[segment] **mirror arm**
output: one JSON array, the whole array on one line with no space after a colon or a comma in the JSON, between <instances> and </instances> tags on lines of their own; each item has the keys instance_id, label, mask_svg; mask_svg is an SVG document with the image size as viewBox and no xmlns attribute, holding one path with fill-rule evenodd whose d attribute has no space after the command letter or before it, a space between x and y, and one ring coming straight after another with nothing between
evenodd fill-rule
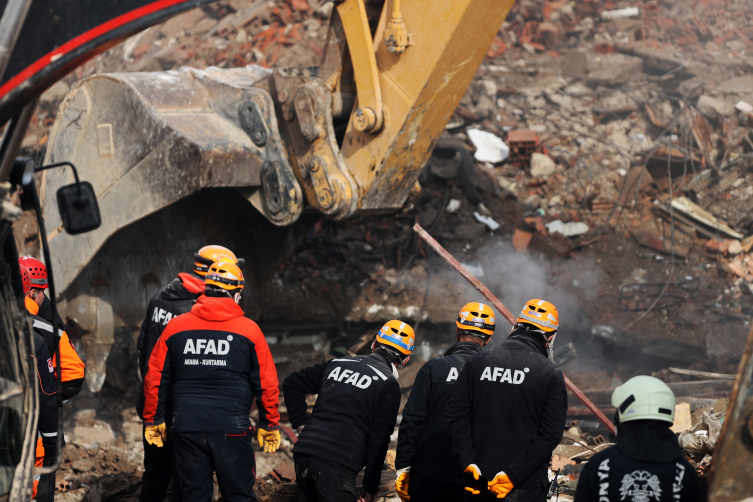
<instances>
[{"instance_id":1,"label":"mirror arm","mask_svg":"<svg viewBox=\"0 0 753 502\"><path fill-rule=\"evenodd\" d=\"M65 166L69 166L73 171L74 176L77 187L78 188L79 196L81 195L80 183L76 167L72 163L67 161L60 162L51 164L43 166L39 166L34 168L34 172L38 172L49 169L54 168Z\"/></svg>"}]
</instances>

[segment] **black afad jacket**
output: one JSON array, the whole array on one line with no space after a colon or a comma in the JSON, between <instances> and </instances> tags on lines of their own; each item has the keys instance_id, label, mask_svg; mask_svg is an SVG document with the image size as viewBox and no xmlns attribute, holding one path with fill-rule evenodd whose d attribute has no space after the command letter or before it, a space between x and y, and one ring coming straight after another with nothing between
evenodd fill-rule
<instances>
[{"instance_id":1,"label":"black afad jacket","mask_svg":"<svg viewBox=\"0 0 753 502\"><path fill-rule=\"evenodd\" d=\"M408 400L403 411L399 432L395 465L397 470L411 466L411 471L431 480L463 484L463 476L451 448L450 439L446 431L445 411L454 386L464 365L471 357L482 349L481 345L471 342L459 342L448 349L442 357L435 358L424 365L417 375Z\"/></svg>"},{"instance_id":2,"label":"black afad jacket","mask_svg":"<svg viewBox=\"0 0 753 502\"><path fill-rule=\"evenodd\" d=\"M390 437L393 432L401 399L401 392L391 363L377 352L369 355L331 360L299 371L288 376L283 383L283 392L291 423L295 428L305 425L293 449L294 454L311 455L341 465L358 472L365 466L363 486L367 492L374 494L378 488L382 468ZM319 394L311 416L307 415L305 398L306 394Z\"/></svg>"},{"instance_id":3,"label":"black afad jacket","mask_svg":"<svg viewBox=\"0 0 753 502\"><path fill-rule=\"evenodd\" d=\"M563 374L547 359L543 340L519 328L501 345L478 352L465 365L454 388L446 410L447 428L461 470L471 464L478 465L483 475L490 479L503 470L517 488L537 488L547 484L547 470L552 452L562 438L567 413L567 396Z\"/></svg>"},{"instance_id":4,"label":"black afad jacket","mask_svg":"<svg viewBox=\"0 0 753 502\"><path fill-rule=\"evenodd\" d=\"M173 318L190 311L195 302L204 291L204 283L200 278L192 274L180 273L176 279L156 293L149 301L146 317L143 321L137 342L137 348L139 352L139 363L142 379L146 376L149 358L155 346L167 324ZM145 397L142 384L140 391L137 406L137 411L142 420ZM171 418L169 412L166 418L169 426ZM170 409L170 403L167 404Z\"/></svg>"},{"instance_id":5,"label":"black afad jacket","mask_svg":"<svg viewBox=\"0 0 753 502\"><path fill-rule=\"evenodd\" d=\"M575 502L603 502L614 501L637 502L696 502L702 499L701 488L696 471L684 457L674 434L669 428L670 423L652 420L635 420L618 426L617 444L600 452L592 457L585 466L579 479L575 498Z\"/></svg>"},{"instance_id":6,"label":"black afad jacket","mask_svg":"<svg viewBox=\"0 0 753 502\"><path fill-rule=\"evenodd\" d=\"M58 426L57 383L54 370L53 357L44 337L35 329L33 334L34 350L33 358L35 363L39 388L38 392L39 416L37 427L38 435L42 439L45 455L45 465L50 465L49 461L55 458L57 447Z\"/></svg>"}]
</instances>

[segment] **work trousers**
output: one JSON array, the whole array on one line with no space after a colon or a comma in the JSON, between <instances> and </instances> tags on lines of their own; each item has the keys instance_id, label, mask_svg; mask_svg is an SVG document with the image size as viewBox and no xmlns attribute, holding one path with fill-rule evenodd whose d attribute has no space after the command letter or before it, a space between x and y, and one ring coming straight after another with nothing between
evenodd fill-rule
<instances>
[{"instance_id":1,"label":"work trousers","mask_svg":"<svg viewBox=\"0 0 753 502\"><path fill-rule=\"evenodd\" d=\"M175 472L175 458L173 454L173 441L172 434L168 433L167 438L163 447L149 444L142 433L142 437L144 449L144 473L142 477L142 482L139 502L161 502L165 499L168 486L173 482L171 497L171 502L182 502L182 496L180 483Z\"/></svg>"},{"instance_id":2,"label":"work trousers","mask_svg":"<svg viewBox=\"0 0 753 502\"><path fill-rule=\"evenodd\" d=\"M506 502L546 502L546 494L548 487L546 488L513 488L507 496L503 500ZM500 502L492 492L487 492L477 495L473 495L469 492L465 491L465 495L464 502Z\"/></svg>"},{"instance_id":3,"label":"work trousers","mask_svg":"<svg viewBox=\"0 0 753 502\"><path fill-rule=\"evenodd\" d=\"M258 500L253 490L255 479L255 455L250 434L236 435L200 432L182 432L173 434L173 451L176 461L176 470L182 489L183 502L211 502L213 490L213 471L216 475L222 499L227 502L249 502Z\"/></svg>"},{"instance_id":4,"label":"work trousers","mask_svg":"<svg viewBox=\"0 0 753 502\"><path fill-rule=\"evenodd\" d=\"M298 502L354 502L358 497L355 480L357 472L347 467L308 455L298 455L294 457L296 480L298 491Z\"/></svg>"},{"instance_id":5,"label":"work trousers","mask_svg":"<svg viewBox=\"0 0 753 502\"><path fill-rule=\"evenodd\" d=\"M456 484L436 481L411 472L410 477L408 492L411 502L457 502L462 501L466 492L462 483Z\"/></svg>"}]
</instances>

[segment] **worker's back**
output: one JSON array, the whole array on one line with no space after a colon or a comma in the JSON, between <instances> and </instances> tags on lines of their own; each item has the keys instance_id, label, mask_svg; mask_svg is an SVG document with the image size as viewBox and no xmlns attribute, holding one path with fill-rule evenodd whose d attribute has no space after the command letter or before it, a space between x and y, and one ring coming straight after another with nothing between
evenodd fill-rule
<instances>
[{"instance_id":1,"label":"worker's back","mask_svg":"<svg viewBox=\"0 0 753 502\"><path fill-rule=\"evenodd\" d=\"M490 477L504 470L517 488L537 488L547 481L547 467L552 451L561 438L566 417L567 401L566 389L562 373L546 358L543 341L539 342L531 335L518 335L514 332L503 344L475 354L464 367L447 408L448 431L452 437L454 451L458 456L459 466L477 464L483 474ZM461 417L470 408L470 436Z\"/></svg>"},{"instance_id":2,"label":"worker's back","mask_svg":"<svg viewBox=\"0 0 753 502\"><path fill-rule=\"evenodd\" d=\"M334 359L325 365L316 404L293 450L294 453L308 454L345 465L357 471L363 468L370 426L374 416L379 410L374 409L383 393L392 391L399 395L399 387L391 365L379 353L348 358ZM284 390L287 396L290 383L286 378Z\"/></svg>"},{"instance_id":3,"label":"worker's back","mask_svg":"<svg viewBox=\"0 0 753 502\"><path fill-rule=\"evenodd\" d=\"M449 482L455 481L460 485L463 481L462 470L459 466L451 448L450 439L446 431L445 411L454 386L465 363L475 354L483 348L481 344L470 342L459 342L448 349L443 356L431 360L422 367L417 376L409 398L403 411L399 432L396 456L396 469L411 467L411 473L438 481Z\"/></svg>"},{"instance_id":4,"label":"worker's back","mask_svg":"<svg viewBox=\"0 0 753 502\"><path fill-rule=\"evenodd\" d=\"M171 430L175 432L197 431L231 433L243 433L250 428L249 413L254 397L261 397L260 426L267 429L270 418L276 425L277 419L277 380L276 371L263 334L255 322L243 316L242 310L232 299L201 296L189 313L181 315L169 322L150 358L145 392L159 392L160 396L146 396L144 418L154 418L157 412L155 405L163 406L166 389L157 382L150 382L152 368L157 369L153 377L158 378L160 373L169 372L172 396L173 420Z\"/></svg>"},{"instance_id":5,"label":"worker's back","mask_svg":"<svg viewBox=\"0 0 753 502\"><path fill-rule=\"evenodd\" d=\"M661 425L667 433L661 439L641 428L637 421L620 426L616 445L598 453L589 460L580 476L575 498L576 502L626 501L631 502L695 502L701 499L700 485L695 469L683 456L676 438L666 425Z\"/></svg>"}]
</instances>

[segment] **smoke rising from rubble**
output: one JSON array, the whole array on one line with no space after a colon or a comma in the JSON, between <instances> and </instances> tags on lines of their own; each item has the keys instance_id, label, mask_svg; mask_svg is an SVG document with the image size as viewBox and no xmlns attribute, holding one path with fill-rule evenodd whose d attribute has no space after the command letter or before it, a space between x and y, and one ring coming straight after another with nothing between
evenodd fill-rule
<instances>
[{"instance_id":1,"label":"smoke rising from rubble","mask_svg":"<svg viewBox=\"0 0 753 502\"><path fill-rule=\"evenodd\" d=\"M542 253L520 253L513 248L509 241L500 239L475 253L483 268L484 274L480 279L502 302L515 317L525 302L533 298L540 298L552 302L559 311L561 327L557 342L560 346L578 338L579 334L590 334L590 325L581 306L581 299L588 301L596 298L601 274L600 268L590 258L583 258L575 262L571 260L564 264L555 263ZM498 344L505 340L509 329L507 321L498 314L497 323L499 336L494 337L493 343ZM469 285L467 291L469 300L487 301ZM453 280L464 281L455 271L442 266L440 274L454 274Z\"/></svg>"}]
</instances>

